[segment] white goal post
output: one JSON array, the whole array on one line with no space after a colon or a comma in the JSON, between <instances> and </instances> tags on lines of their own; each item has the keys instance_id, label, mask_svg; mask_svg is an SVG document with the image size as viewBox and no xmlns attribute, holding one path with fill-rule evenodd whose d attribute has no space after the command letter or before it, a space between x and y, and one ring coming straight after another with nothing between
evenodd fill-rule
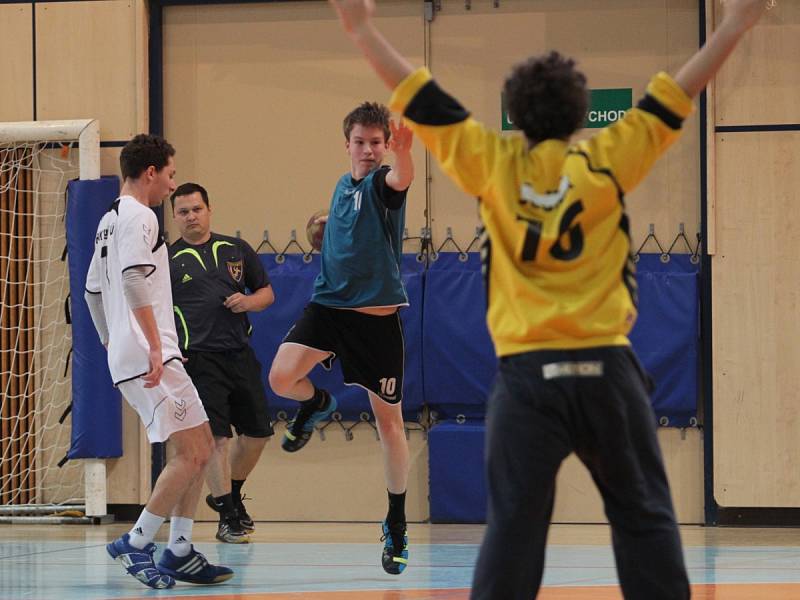
<instances>
[{"instance_id":1,"label":"white goal post","mask_svg":"<svg viewBox=\"0 0 800 600\"><path fill-rule=\"evenodd\" d=\"M63 209L67 181L77 175L82 180L100 179L100 133L98 119L69 120L0 123L0 192L4 208L1 212L7 230L3 248L10 248L8 256L2 256L6 270L15 269L20 273L18 284L9 283L5 273L1 273L4 317L3 371L9 369L0 388L0 395L11 403L14 396L20 399L4 411L3 436L9 436L0 457L2 492L7 495L0 497L0 519L9 515L41 515L82 509L86 517L101 517L107 515L106 466L104 459L82 459L84 506L80 506L79 490L68 489L81 474L62 475L56 489L44 489L49 473L58 473L53 464L65 450L64 434L52 422L68 394L69 382L50 363L57 364L57 357L49 357L64 350L49 339L69 337L68 331L52 334L54 317L43 322L37 315L55 313L53 296L63 292L65 278L68 293L68 277L65 266L50 267L60 260L53 257L59 243L63 244L63 212L55 214L52 207ZM24 495L14 497L8 479L19 482L27 478L33 481ZM11 423L15 416L8 411L23 408L31 413L24 427ZM14 519L62 522L61 517L24 516ZM11 332L16 314L22 314L17 331L27 330L23 334ZM21 439L19 431L26 426L33 431L29 439ZM30 222L23 233L19 224L22 211ZM22 346L30 358L15 358ZM29 455L16 463L14 454ZM11 503L3 502L2 497L15 499ZM20 344L20 337L27 337L28 341ZM44 217L33 214L41 210ZM59 384L50 383L58 377Z\"/></svg>"}]
</instances>

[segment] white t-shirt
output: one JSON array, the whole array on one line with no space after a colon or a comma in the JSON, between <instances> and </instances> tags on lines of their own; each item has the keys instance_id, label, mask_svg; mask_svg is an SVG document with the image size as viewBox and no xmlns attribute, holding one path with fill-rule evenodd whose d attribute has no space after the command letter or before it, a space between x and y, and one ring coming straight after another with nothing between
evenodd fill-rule
<instances>
[{"instance_id":1,"label":"white t-shirt","mask_svg":"<svg viewBox=\"0 0 800 600\"><path fill-rule=\"evenodd\" d=\"M122 276L124 270L144 265L151 269L146 278L152 302L152 307L160 336L164 363L181 357L175 328L167 246L159 233L157 218L152 210L130 196L121 196L99 222L95 242L95 248L87 276L86 291L93 294L101 293L109 332L108 363L114 384L139 377L149 372L149 345L123 293Z\"/></svg>"}]
</instances>

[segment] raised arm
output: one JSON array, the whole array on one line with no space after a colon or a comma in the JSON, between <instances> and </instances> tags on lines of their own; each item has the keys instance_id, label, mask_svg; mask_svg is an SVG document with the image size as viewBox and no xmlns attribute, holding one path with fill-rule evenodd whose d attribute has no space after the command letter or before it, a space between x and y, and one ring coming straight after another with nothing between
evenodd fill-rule
<instances>
[{"instance_id":1,"label":"raised arm","mask_svg":"<svg viewBox=\"0 0 800 600\"><path fill-rule=\"evenodd\" d=\"M394 153L395 157L394 165L386 177L386 184L393 189L397 191L402 191L407 190L414 178L414 167L411 155L411 148L413 137L413 133L402 121L396 126L394 121L390 121L391 136L390 145L390 150Z\"/></svg>"},{"instance_id":2,"label":"raised arm","mask_svg":"<svg viewBox=\"0 0 800 600\"><path fill-rule=\"evenodd\" d=\"M374 0L328 0L336 11L345 30L354 42L361 50L367 60L384 83L392 90L409 75L414 71L414 67L391 45L375 27L372 20L375 10Z\"/></svg>"},{"instance_id":3,"label":"raised arm","mask_svg":"<svg viewBox=\"0 0 800 600\"><path fill-rule=\"evenodd\" d=\"M459 102L439 87L425 68L415 69L376 29L372 20L375 10L374 0L328 0L337 12L345 30L381 79L393 93L389 106L394 112L401 113L413 132L433 155L445 173L469 196L482 196L490 180L497 156L508 144L506 139L474 120ZM398 160L386 181L395 191L406 188L394 178L401 174L404 160ZM410 153L403 159L411 166Z\"/></svg>"},{"instance_id":4,"label":"raised arm","mask_svg":"<svg viewBox=\"0 0 800 600\"><path fill-rule=\"evenodd\" d=\"M724 14L722 22L705 44L677 73L674 79L689 97L694 97L702 91L717 72L745 33L754 26L766 9L766 0L723 0Z\"/></svg>"}]
</instances>

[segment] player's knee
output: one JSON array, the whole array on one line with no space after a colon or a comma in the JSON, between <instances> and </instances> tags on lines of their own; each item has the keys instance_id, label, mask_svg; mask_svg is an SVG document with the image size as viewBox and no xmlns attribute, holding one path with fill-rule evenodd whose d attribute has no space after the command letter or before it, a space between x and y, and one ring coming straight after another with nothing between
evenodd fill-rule
<instances>
[{"instance_id":1,"label":"player's knee","mask_svg":"<svg viewBox=\"0 0 800 600\"><path fill-rule=\"evenodd\" d=\"M274 393L280 396L287 396L296 382L296 379L290 371L273 365L273 366L270 370L268 378L269 384Z\"/></svg>"},{"instance_id":2,"label":"player's knee","mask_svg":"<svg viewBox=\"0 0 800 600\"><path fill-rule=\"evenodd\" d=\"M224 455L227 451L228 444L231 439L223 436L218 437L214 437L214 442L213 451Z\"/></svg>"},{"instance_id":3,"label":"player's knee","mask_svg":"<svg viewBox=\"0 0 800 600\"><path fill-rule=\"evenodd\" d=\"M214 446L209 444L199 444L195 449L191 458L192 464L197 472L202 472L212 457Z\"/></svg>"},{"instance_id":4,"label":"player's knee","mask_svg":"<svg viewBox=\"0 0 800 600\"><path fill-rule=\"evenodd\" d=\"M214 441L209 432L202 431L192 439L192 443L187 445L183 458L184 461L192 471L198 473L203 471L211 458L215 447Z\"/></svg>"},{"instance_id":5,"label":"player's knee","mask_svg":"<svg viewBox=\"0 0 800 600\"><path fill-rule=\"evenodd\" d=\"M382 439L387 440L396 440L401 438L405 439L405 430L402 418L384 418L377 421L377 425L379 433Z\"/></svg>"}]
</instances>

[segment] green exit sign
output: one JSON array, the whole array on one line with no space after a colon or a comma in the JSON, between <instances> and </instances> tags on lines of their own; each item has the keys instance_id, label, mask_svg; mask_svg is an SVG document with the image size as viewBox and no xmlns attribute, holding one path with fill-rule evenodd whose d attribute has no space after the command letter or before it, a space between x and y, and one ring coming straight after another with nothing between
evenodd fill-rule
<instances>
[{"instance_id":1,"label":"green exit sign","mask_svg":"<svg viewBox=\"0 0 800 600\"><path fill-rule=\"evenodd\" d=\"M620 120L632 106L632 88L616 88L614 89L596 89L590 90L590 104L584 128L601 128ZM508 114L505 96L501 93L502 131L519 130L511 121Z\"/></svg>"}]
</instances>

